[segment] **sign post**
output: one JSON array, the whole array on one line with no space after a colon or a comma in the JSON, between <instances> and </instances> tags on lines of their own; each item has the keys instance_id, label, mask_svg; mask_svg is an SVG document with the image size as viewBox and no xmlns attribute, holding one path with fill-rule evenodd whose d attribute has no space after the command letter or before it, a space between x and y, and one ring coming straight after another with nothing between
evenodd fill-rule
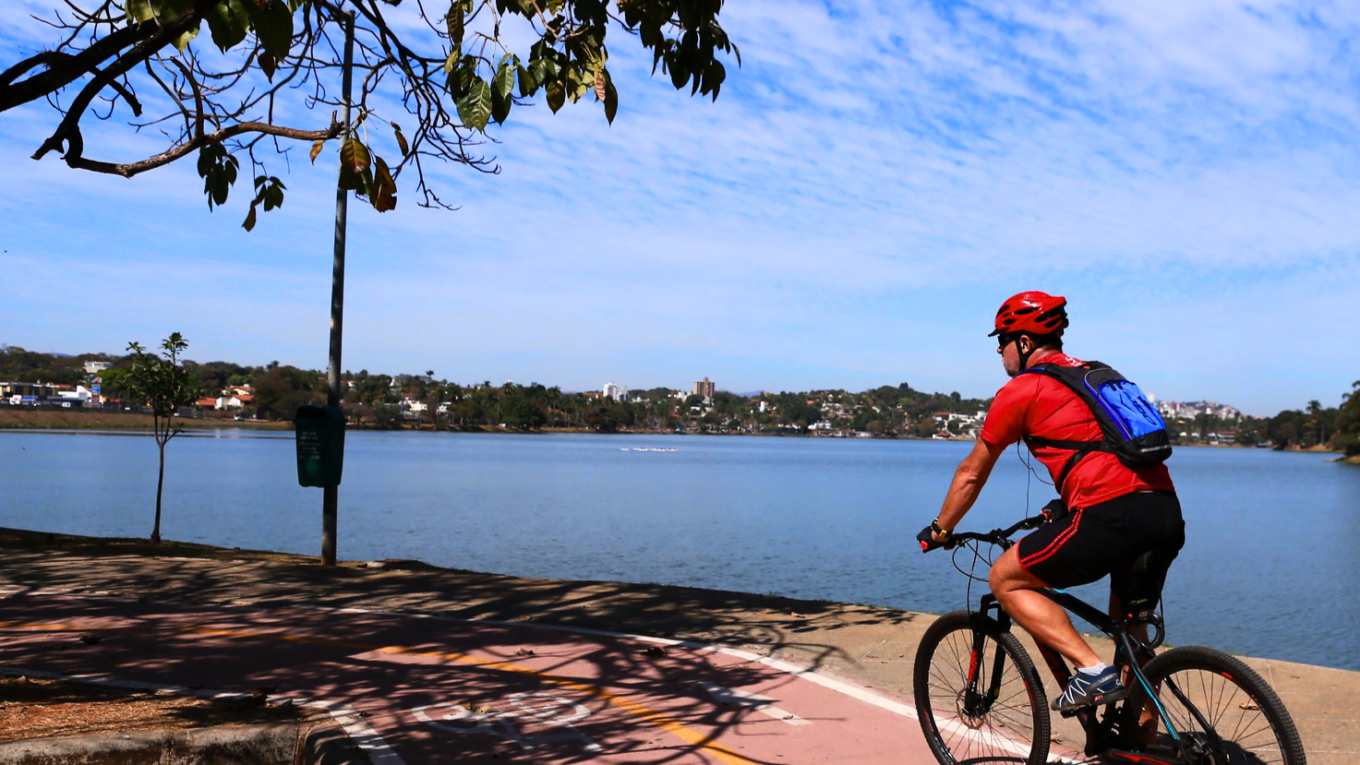
<instances>
[{"instance_id":1,"label":"sign post","mask_svg":"<svg viewBox=\"0 0 1360 765\"><path fill-rule=\"evenodd\" d=\"M339 413L341 401L340 386L342 346L344 283L344 270L348 192L337 183L337 200L334 243L334 253L329 352L327 407ZM342 79L341 142L342 147L351 137L350 121L355 15L353 11L340 11L345 30L345 55ZM337 560L338 477L334 484L323 485L323 507L322 566L336 566ZM343 415L340 416L340 427L343 434ZM343 450L343 437L339 444Z\"/></svg>"}]
</instances>

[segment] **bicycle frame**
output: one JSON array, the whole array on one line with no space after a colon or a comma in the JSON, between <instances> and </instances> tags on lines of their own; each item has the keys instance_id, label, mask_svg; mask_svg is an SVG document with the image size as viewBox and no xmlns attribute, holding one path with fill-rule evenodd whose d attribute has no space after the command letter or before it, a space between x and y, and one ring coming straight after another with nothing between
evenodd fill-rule
<instances>
[{"instance_id":1,"label":"bicycle frame","mask_svg":"<svg viewBox=\"0 0 1360 765\"><path fill-rule=\"evenodd\" d=\"M1147 689L1169 734L1179 742L1180 736L1141 669L1139 658L1152 658L1152 650L1133 638L1125 624L1064 590L1043 589L1038 592L1061 607L1092 624L1116 643L1115 665L1128 670L1136 681ZM1125 755L1117 748L1130 748L1133 744L1133 731L1121 731L1119 741L1112 740L1113 726L1121 715L1122 703L1108 707L1102 720L1093 706L1062 714L1077 718L1088 736L1084 752L1089 756L1100 754ZM980 631L975 633L967 684L967 705L989 704L997 698L999 692L1000 664L1004 656L998 651L993 661L992 683L985 696L980 695L976 686L979 666L982 660L985 636ZM1059 652L1036 640L1039 652L1061 688L1071 679L1072 671ZM981 596L978 614L993 621L1009 632L1013 622L992 593ZM1205 730L1214 730L1174 683L1169 683L1172 693L1177 696ZM1129 753L1124 759L1136 762L1148 762L1145 756Z\"/></svg>"}]
</instances>

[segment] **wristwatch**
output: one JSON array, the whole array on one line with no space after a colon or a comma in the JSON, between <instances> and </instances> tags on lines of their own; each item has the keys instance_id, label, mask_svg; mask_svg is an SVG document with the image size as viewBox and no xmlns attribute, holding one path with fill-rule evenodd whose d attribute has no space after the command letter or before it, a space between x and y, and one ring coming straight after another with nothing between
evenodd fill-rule
<instances>
[{"instance_id":1,"label":"wristwatch","mask_svg":"<svg viewBox=\"0 0 1360 765\"><path fill-rule=\"evenodd\" d=\"M930 527L931 531L942 540L946 540L951 536L952 531L944 529L938 524L938 517L931 522Z\"/></svg>"}]
</instances>

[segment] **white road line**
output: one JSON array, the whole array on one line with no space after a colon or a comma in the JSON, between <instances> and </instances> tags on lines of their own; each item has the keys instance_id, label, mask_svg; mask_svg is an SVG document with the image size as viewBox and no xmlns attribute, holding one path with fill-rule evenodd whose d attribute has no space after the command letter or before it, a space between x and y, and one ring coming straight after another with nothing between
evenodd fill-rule
<instances>
[{"instance_id":1,"label":"white road line","mask_svg":"<svg viewBox=\"0 0 1360 765\"><path fill-rule=\"evenodd\" d=\"M787 724L796 726L810 725L810 722L770 703L773 699L750 692L729 688L708 683L700 682L701 686L710 694L717 703L746 706Z\"/></svg>"}]
</instances>

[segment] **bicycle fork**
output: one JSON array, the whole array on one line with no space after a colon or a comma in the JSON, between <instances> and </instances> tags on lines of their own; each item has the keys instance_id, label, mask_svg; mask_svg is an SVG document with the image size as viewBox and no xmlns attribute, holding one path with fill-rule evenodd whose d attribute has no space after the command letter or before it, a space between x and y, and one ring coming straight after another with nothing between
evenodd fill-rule
<instances>
[{"instance_id":1,"label":"bicycle fork","mask_svg":"<svg viewBox=\"0 0 1360 765\"><path fill-rule=\"evenodd\" d=\"M1004 672L1004 651L998 642L991 662L991 671L985 692L978 689L986 656L986 630L975 628L972 633L972 642L965 690L959 712L970 718L980 718L987 714L1000 695L1000 685ZM986 595L983 599L981 610L973 615L975 619L988 619L987 612L994 607L1002 618L1007 619L991 595ZM1009 628L1008 618L1003 624Z\"/></svg>"}]
</instances>

